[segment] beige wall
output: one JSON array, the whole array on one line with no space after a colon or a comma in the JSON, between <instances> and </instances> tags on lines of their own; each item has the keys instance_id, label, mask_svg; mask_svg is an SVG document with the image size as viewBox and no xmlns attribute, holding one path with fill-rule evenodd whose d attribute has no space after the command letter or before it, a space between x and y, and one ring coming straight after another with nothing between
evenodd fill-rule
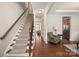
<instances>
[{"instance_id":1,"label":"beige wall","mask_svg":"<svg viewBox=\"0 0 79 59\"><path fill-rule=\"evenodd\" d=\"M2 3L1 1L0 6L0 36L2 36L11 26L23 12L24 10L22 9L26 9L22 7L24 6L20 3L13 2L15 3L11 2L7 2L6 4L6 2ZM0 56L3 56L5 50L10 42L14 36L19 26L22 22L25 22L26 18L26 14L23 15L23 16L16 24L7 35L3 40L0 40Z\"/></svg>"}]
</instances>

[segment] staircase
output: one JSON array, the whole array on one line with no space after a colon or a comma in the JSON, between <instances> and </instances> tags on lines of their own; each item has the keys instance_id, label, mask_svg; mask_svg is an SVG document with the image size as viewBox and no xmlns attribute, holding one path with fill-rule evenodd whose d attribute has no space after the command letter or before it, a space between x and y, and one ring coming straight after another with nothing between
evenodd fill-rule
<instances>
[{"instance_id":1,"label":"staircase","mask_svg":"<svg viewBox=\"0 0 79 59\"><path fill-rule=\"evenodd\" d=\"M25 23L21 23L21 25L19 27L14 37L13 38L6 50L5 49L4 56L6 56L6 57L28 57L28 56L32 56L32 51L34 47L34 44L35 44L34 35L33 32L31 32L32 33L32 36L29 36L29 31L28 31L28 27L27 27L28 26L28 23L25 22ZM31 37L32 37L32 40L30 41ZM27 25L27 26L26 25ZM31 43L31 44L30 44Z\"/></svg>"}]
</instances>

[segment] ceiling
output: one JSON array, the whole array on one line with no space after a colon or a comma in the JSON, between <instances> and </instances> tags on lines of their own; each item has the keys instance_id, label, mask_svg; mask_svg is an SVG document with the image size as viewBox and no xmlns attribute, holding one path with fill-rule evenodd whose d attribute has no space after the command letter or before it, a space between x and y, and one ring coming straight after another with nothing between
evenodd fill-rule
<instances>
[{"instance_id":1,"label":"ceiling","mask_svg":"<svg viewBox=\"0 0 79 59\"><path fill-rule=\"evenodd\" d=\"M33 10L33 12L36 16L41 17L45 16L44 15L44 13L49 7L51 2L31 2ZM41 13L39 13L40 11L41 9Z\"/></svg>"},{"instance_id":2,"label":"ceiling","mask_svg":"<svg viewBox=\"0 0 79 59\"><path fill-rule=\"evenodd\" d=\"M49 2L31 2L33 9L33 10L44 9L45 9L48 3Z\"/></svg>"},{"instance_id":3,"label":"ceiling","mask_svg":"<svg viewBox=\"0 0 79 59\"><path fill-rule=\"evenodd\" d=\"M55 12L69 12L67 13L71 12L73 13L74 12L79 12L79 2L53 2L52 6L50 6L49 11L48 15L49 14ZM34 12L35 10L44 9L44 11L51 2L32 2L32 5Z\"/></svg>"},{"instance_id":4,"label":"ceiling","mask_svg":"<svg viewBox=\"0 0 79 59\"><path fill-rule=\"evenodd\" d=\"M55 2L53 6L52 5L51 9L49 13L60 12L72 13L75 12L75 13L79 12L79 2Z\"/></svg>"},{"instance_id":5,"label":"ceiling","mask_svg":"<svg viewBox=\"0 0 79 59\"><path fill-rule=\"evenodd\" d=\"M59 6L58 9L62 9L69 10L77 10L78 9L79 11L79 3L75 2L63 2L65 3L61 3L59 4L60 8ZM58 4L57 2L56 4Z\"/></svg>"},{"instance_id":6,"label":"ceiling","mask_svg":"<svg viewBox=\"0 0 79 59\"><path fill-rule=\"evenodd\" d=\"M43 17L44 11L48 4L48 2L31 2L33 10L33 13L38 17ZM39 13L40 12L42 13Z\"/></svg>"}]
</instances>

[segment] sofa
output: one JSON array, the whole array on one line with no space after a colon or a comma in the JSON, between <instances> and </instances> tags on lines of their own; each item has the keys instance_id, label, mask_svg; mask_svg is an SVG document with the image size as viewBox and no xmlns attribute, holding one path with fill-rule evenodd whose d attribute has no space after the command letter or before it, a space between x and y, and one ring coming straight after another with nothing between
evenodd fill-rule
<instances>
[{"instance_id":1,"label":"sofa","mask_svg":"<svg viewBox=\"0 0 79 59\"><path fill-rule=\"evenodd\" d=\"M57 35L53 35L53 32L48 32L47 34L48 38L48 42L50 42L56 44L60 43L61 41L60 37Z\"/></svg>"}]
</instances>

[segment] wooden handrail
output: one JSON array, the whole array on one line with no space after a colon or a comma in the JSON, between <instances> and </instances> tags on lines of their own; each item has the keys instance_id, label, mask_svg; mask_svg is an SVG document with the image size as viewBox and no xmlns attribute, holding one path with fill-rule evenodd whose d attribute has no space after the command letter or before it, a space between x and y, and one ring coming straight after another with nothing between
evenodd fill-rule
<instances>
[{"instance_id":1,"label":"wooden handrail","mask_svg":"<svg viewBox=\"0 0 79 59\"><path fill-rule=\"evenodd\" d=\"M2 37L0 37L1 40L4 39L9 32L15 25L23 15L27 10L26 8L24 11L18 18L13 24L6 32Z\"/></svg>"},{"instance_id":2,"label":"wooden handrail","mask_svg":"<svg viewBox=\"0 0 79 59\"><path fill-rule=\"evenodd\" d=\"M34 23L33 18L34 20L34 15L32 13L31 16L32 14L31 19L32 21L30 27L31 27L29 32L30 36L30 38L29 43L30 41L29 48L29 56L31 56L31 52L32 52L31 48L32 44L32 40L33 28Z\"/></svg>"}]
</instances>

